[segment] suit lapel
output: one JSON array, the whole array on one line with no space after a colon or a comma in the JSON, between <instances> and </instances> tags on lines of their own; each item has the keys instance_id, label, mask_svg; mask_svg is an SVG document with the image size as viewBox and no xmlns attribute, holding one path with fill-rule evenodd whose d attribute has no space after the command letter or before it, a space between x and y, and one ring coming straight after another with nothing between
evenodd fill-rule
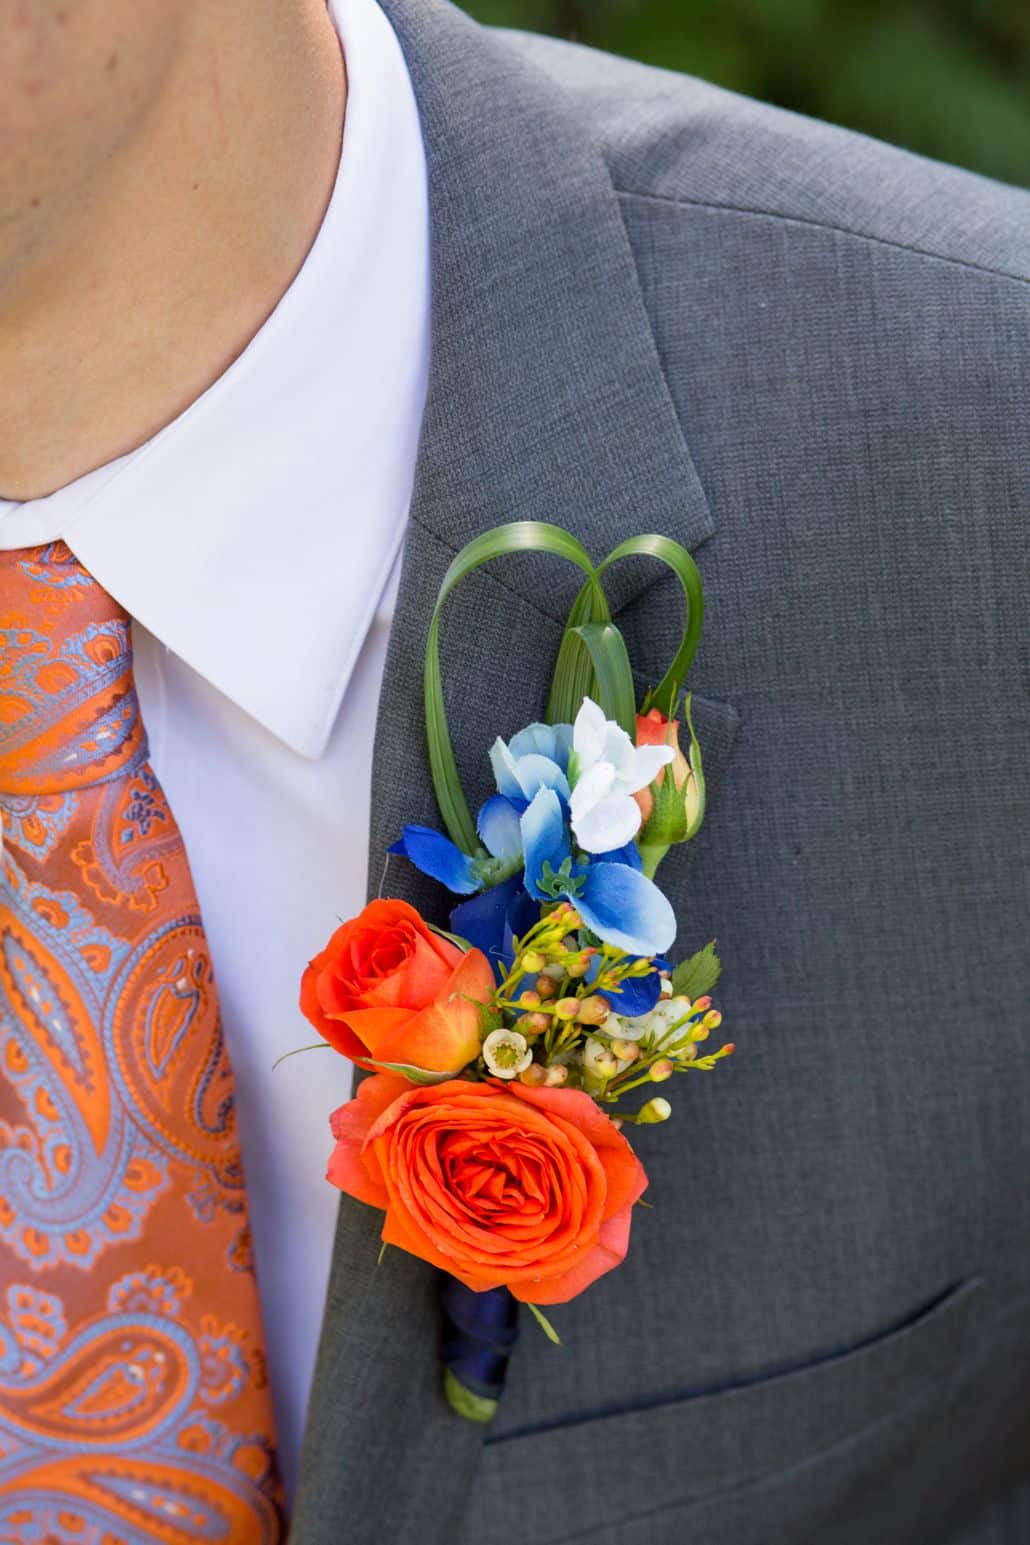
<instances>
[{"instance_id":1,"label":"suit lapel","mask_svg":"<svg viewBox=\"0 0 1030 1545\"><path fill-rule=\"evenodd\" d=\"M419 104L430 178L433 328L430 382L405 558L381 702L373 774L370 891L404 897L439 919L447 899L403 861L393 860L383 886L383 854L406 820L438 824L424 746L422 674L426 630L441 575L454 553L478 531L514 519L552 520L575 533L597 559L624 537L646 530L670 531L693 547L712 533L711 517L658 361L630 249L601 148L589 140L554 88L503 36L486 32L440 0L381 0L405 52ZM345 1196L342 1203L295 1520L294 1545L350 1539L443 1545L454 1539L484 1431L452 1416L439 1393L437 1280L432 1270L392 1249L378 1267L380 1215ZM444 666L456 752L471 802L486 790L486 745L541 713L560 625L579 581L556 564L531 557L511 560L462 587L444 623ZM655 571L629 564L609 586L615 605L627 604Z\"/></svg>"}]
</instances>

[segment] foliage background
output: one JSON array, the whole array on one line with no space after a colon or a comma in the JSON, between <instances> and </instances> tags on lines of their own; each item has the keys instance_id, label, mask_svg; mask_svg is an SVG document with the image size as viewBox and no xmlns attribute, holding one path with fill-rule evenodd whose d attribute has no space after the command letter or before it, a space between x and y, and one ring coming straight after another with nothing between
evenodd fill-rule
<instances>
[{"instance_id":1,"label":"foliage background","mask_svg":"<svg viewBox=\"0 0 1030 1545\"><path fill-rule=\"evenodd\" d=\"M484 22L551 33L704 78L736 91L841 124L1010 182L1030 185L1030 0L461 0L466 10Z\"/></svg>"}]
</instances>

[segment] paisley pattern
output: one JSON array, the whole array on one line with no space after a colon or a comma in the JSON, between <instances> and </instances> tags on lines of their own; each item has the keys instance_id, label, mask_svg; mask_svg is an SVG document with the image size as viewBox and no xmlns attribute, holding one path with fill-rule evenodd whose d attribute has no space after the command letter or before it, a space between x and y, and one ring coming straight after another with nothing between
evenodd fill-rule
<instances>
[{"instance_id":1,"label":"paisley pattern","mask_svg":"<svg viewBox=\"0 0 1030 1545\"><path fill-rule=\"evenodd\" d=\"M229 1063L209 955L180 832L150 765L132 677L129 619L60 543L0 556L0 803L5 845L0 900L0 1545L142 1545L213 1541L276 1545L285 1535Z\"/></svg>"}]
</instances>

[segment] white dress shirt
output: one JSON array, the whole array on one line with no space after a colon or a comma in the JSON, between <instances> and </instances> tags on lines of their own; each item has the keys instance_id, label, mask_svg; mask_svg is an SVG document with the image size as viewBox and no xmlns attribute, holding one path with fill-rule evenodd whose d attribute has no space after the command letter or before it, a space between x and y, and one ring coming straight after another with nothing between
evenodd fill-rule
<instances>
[{"instance_id":1,"label":"white dress shirt","mask_svg":"<svg viewBox=\"0 0 1030 1545\"><path fill-rule=\"evenodd\" d=\"M325 1180L330 1111L350 1094L350 1066L330 1051L308 1051L272 1068L281 1054L319 1039L297 1010L300 971L341 919L359 911L365 900L372 744L399 555L413 478L429 357L429 251L426 173L416 104L399 44L375 0L341 0L329 6L345 49L348 89L342 156L328 211L300 273L243 354L195 403L142 447L45 498L19 505L0 500L0 548L63 540L135 620L135 674L154 765L185 837L215 966L227 1039L236 1074L239 1117L285 1482L292 1491L325 1294L338 1196Z\"/></svg>"}]
</instances>

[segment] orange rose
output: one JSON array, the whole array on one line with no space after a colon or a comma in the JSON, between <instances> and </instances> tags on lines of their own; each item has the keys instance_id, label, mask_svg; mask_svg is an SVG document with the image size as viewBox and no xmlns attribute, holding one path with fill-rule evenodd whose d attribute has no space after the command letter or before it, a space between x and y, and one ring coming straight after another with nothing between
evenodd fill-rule
<instances>
[{"instance_id":1,"label":"orange rose","mask_svg":"<svg viewBox=\"0 0 1030 1545\"><path fill-rule=\"evenodd\" d=\"M336 930L325 949L311 961L302 978L300 1005L303 1013L333 1047L363 1067L378 1063L402 1064L433 1072L457 1073L480 1054L481 1006L489 1003L496 983L488 959L478 950L465 951L429 929L415 909L401 900L371 902L359 915Z\"/></svg>"},{"instance_id":2,"label":"orange rose","mask_svg":"<svg viewBox=\"0 0 1030 1545\"><path fill-rule=\"evenodd\" d=\"M506 1285L517 1299L538 1304L566 1302L625 1259L633 1206L647 1185L647 1175L626 1139L583 1091L455 1080L416 1089L395 1076L379 1075L364 1082L355 1099L335 1112L331 1123L336 1142L326 1177L341 1190L386 1212L381 1239L431 1263L477 1292Z\"/></svg>"},{"instance_id":3,"label":"orange rose","mask_svg":"<svg viewBox=\"0 0 1030 1545\"><path fill-rule=\"evenodd\" d=\"M679 720L670 720L657 709L652 708L646 715L638 715L636 723L636 746L671 745L675 753L672 763L660 770L654 782L661 788L668 771L671 771L675 788L679 792L687 790L684 803L685 821L688 826L694 822L698 806L698 791L695 777L687 758L679 745ZM653 811L654 797L650 785L633 795L642 813L642 827L646 825Z\"/></svg>"}]
</instances>

